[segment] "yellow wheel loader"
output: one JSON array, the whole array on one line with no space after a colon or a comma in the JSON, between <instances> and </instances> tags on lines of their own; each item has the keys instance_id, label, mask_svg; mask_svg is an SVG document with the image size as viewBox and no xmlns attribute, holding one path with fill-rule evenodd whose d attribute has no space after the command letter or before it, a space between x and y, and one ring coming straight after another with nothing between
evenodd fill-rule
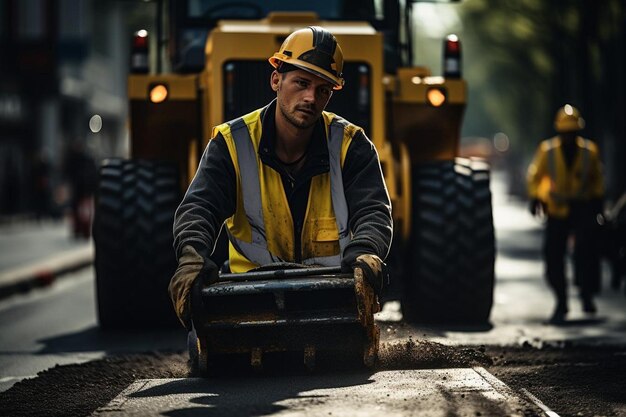
<instances>
[{"instance_id":1,"label":"yellow wheel loader","mask_svg":"<svg viewBox=\"0 0 626 417\"><path fill-rule=\"evenodd\" d=\"M433 76L426 68L412 66L412 0L331 0L320 2L288 0L230 2L223 0L180 0L158 5L169 10L169 71L149 69L149 34L141 30L134 36L128 85L131 158L105 160L101 168L94 229L99 320L102 327L162 325L176 322L167 295L167 286L176 266L172 244L173 212L194 175L204 148L210 139L212 127L265 105L274 97L268 81L273 68L267 62L290 32L306 26L319 25L334 33L344 52L345 87L334 95L327 109L362 127L377 148L393 206L395 234L389 259L393 290L382 299L400 298L405 319L416 322L487 323L492 303L495 251L488 166L483 161L457 158L462 119L466 101L466 83L461 77L460 42L454 35L443 40L444 76ZM198 295L228 306L228 300L215 301L237 291L244 301L261 293L269 300L247 328L258 335L261 327L306 326L304 319L326 314L326 326L344 326L332 321L332 311L361 327L352 339L363 351L371 350L376 333L374 322L358 318L364 308L371 316L376 310L375 300L360 308L356 280L335 273L316 278L332 286L341 281L341 303L325 312L296 308L307 303L302 294L314 294L294 277L278 286L279 275L265 282L262 292L256 278L224 279L214 288L203 288ZM209 315L195 314L201 365L211 353L246 350L254 359L269 349L301 349L310 356L317 342L310 340L298 347L265 340L257 346L246 342L241 324L245 311L233 310L230 317L219 316L207 306ZM222 243L218 243L212 256L219 265L226 257ZM285 294L298 287L294 303L283 304ZM226 328L241 333L237 337L225 336ZM232 345L215 345L215 340L232 341ZM162 44L163 34L157 33L157 45ZM292 319L294 314L302 319L298 325Z\"/></svg>"}]
</instances>

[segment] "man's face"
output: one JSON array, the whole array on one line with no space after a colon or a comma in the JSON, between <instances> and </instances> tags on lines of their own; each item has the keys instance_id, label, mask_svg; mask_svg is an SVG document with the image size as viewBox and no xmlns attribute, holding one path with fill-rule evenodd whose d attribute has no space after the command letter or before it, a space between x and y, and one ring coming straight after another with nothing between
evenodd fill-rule
<instances>
[{"instance_id":1,"label":"man's face","mask_svg":"<svg viewBox=\"0 0 626 417\"><path fill-rule=\"evenodd\" d=\"M280 112L287 121L294 126L301 129L306 129L312 127L321 115L332 95L333 89L333 85L327 81L303 70L298 70L300 69L281 74L276 71L272 72L271 81L272 89L277 92L277 101Z\"/></svg>"}]
</instances>

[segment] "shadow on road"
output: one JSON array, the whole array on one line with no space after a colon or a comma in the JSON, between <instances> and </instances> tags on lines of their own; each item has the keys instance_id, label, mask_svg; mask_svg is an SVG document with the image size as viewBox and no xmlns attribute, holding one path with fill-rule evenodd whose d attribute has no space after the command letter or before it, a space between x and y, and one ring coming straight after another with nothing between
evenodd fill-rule
<instances>
[{"instance_id":1,"label":"shadow on road","mask_svg":"<svg viewBox=\"0 0 626 417\"><path fill-rule=\"evenodd\" d=\"M321 403L328 395L300 395L309 391L324 389L331 389L364 385L372 383L370 379L371 373L365 371L361 373L345 373L333 374L332 379L325 375L300 375L276 378L272 377L262 377L243 379L236 378L204 379L195 378L174 380L161 385L150 387L129 395L130 398L153 398L158 401L156 397L160 397L177 395L189 398L184 407L160 414L173 417L219 416L261 416L276 413L291 407L277 403L285 400L298 398L299 404L310 403Z\"/></svg>"},{"instance_id":2,"label":"shadow on road","mask_svg":"<svg viewBox=\"0 0 626 417\"><path fill-rule=\"evenodd\" d=\"M41 354L59 353L70 352L86 352L127 353L159 351L174 351L187 350L186 341L187 335L185 329L154 330L138 331L134 330L111 332L104 332L96 326L81 331L38 340L38 343L44 344L43 348L36 353Z\"/></svg>"},{"instance_id":3,"label":"shadow on road","mask_svg":"<svg viewBox=\"0 0 626 417\"><path fill-rule=\"evenodd\" d=\"M566 320L560 323L545 323L560 327L580 326L593 325L597 325L605 323L607 320L607 318L601 317L594 318L588 318L576 319Z\"/></svg>"}]
</instances>

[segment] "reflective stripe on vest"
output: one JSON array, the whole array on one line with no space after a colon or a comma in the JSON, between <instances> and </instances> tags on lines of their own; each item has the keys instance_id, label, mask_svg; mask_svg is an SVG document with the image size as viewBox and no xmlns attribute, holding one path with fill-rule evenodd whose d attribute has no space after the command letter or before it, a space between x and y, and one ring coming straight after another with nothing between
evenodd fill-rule
<instances>
[{"instance_id":1,"label":"reflective stripe on vest","mask_svg":"<svg viewBox=\"0 0 626 417\"><path fill-rule=\"evenodd\" d=\"M585 194L588 183L590 152L588 142L585 138L584 140L584 145L582 149L581 184L577 194L576 198L582 198ZM548 161L550 178L555 185L557 181L557 166L556 157L557 139L555 138L551 140L551 146L548 150ZM554 191L549 195L556 200L564 202L568 199L562 194Z\"/></svg>"},{"instance_id":2,"label":"reflective stripe on vest","mask_svg":"<svg viewBox=\"0 0 626 417\"><path fill-rule=\"evenodd\" d=\"M268 249L265 230L257 154L248 129L242 117L229 123L232 136L235 143L241 180L243 204L247 219L251 229L252 242L248 242L238 239L228 232L229 239L234 248L242 255L250 261L258 265L266 265L272 263L285 261L271 253ZM344 191L341 167L341 151L345 127L348 123L339 117L335 117L329 127L329 141L328 145L329 155L331 195L339 236L340 253L336 255L303 259L303 264L311 265L315 264L327 266L335 266L340 264L341 254L344 248L350 240L348 226L348 209Z\"/></svg>"}]
</instances>

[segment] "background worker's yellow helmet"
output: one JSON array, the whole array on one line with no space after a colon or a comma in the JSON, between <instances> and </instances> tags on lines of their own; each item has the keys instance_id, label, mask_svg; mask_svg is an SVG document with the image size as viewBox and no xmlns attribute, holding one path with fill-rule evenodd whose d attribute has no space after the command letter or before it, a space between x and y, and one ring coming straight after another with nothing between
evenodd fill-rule
<instances>
[{"instance_id":1,"label":"background worker's yellow helmet","mask_svg":"<svg viewBox=\"0 0 626 417\"><path fill-rule=\"evenodd\" d=\"M555 117L554 126L557 132L561 133L578 131L583 129L585 125L585 122L580 113L578 109L568 104L567 104L558 110Z\"/></svg>"},{"instance_id":2,"label":"background worker's yellow helmet","mask_svg":"<svg viewBox=\"0 0 626 417\"><path fill-rule=\"evenodd\" d=\"M333 84L333 89L338 90L343 87L345 81L342 77L343 61L343 53L334 36L326 29L316 26L310 27L298 30L290 34L282 44L279 50L268 60L273 67L278 69L281 63L289 64L318 76Z\"/></svg>"}]
</instances>

